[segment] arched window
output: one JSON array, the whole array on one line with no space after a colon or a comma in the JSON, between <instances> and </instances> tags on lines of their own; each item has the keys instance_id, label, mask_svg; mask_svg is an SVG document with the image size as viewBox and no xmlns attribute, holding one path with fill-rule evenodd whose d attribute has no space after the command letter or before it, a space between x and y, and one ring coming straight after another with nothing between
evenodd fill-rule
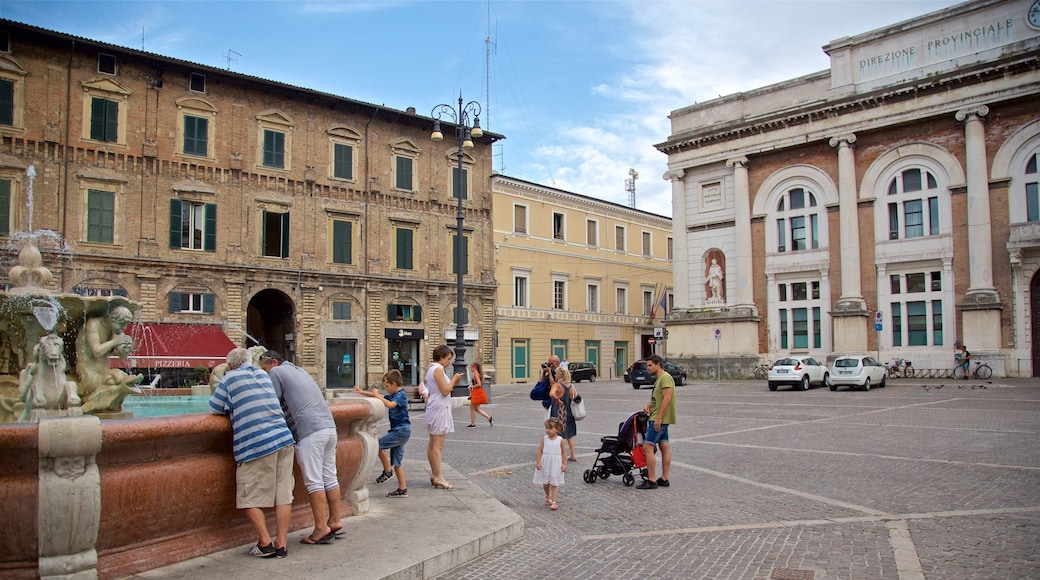
<instances>
[{"instance_id":1,"label":"arched window","mask_svg":"<svg viewBox=\"0 0 1040 580\"><path fill-rule=\"evenodd\" d=\"M820 248L819 221L819 209L816 197L813 193L801 187L795 187L781 195L776 207L777 241L777 252L788 252Z\"/></svg>"},{"instance_id":2,"label":"arched window","mask_svg":"<svg viewBox=\"0 0 1040 580\"><path fill-rule=\"evenodd\" d=\"M890 240L913 238L940 235L940 226L938 184L934 174L919 167L904 169L890 181L887 192L888 198L888 231Z\"/></svg>"},{"instance_id":3,"label":"arched window","mask_svg":"<svg viewBox=\"0 0 1040 580\"><path fill-rule=\"evenodd\" d=\"M1035 222L1040 221L1040 182L1040 170L1038 170L1038 164L1040 164L1040 152L1035 151L1027 158L1024 175L1024 180L1026 203L1026 216L1028 222Z\"/></svg>"}]
</instances>

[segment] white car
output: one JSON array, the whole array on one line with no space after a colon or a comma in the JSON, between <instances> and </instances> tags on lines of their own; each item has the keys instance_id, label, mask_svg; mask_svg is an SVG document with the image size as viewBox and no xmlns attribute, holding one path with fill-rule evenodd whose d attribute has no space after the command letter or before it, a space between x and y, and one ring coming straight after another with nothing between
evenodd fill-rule
<instances>
[{"instance_id":1,"label":"white car","mask_svg":"<svg viewBox=\"0 0 1040 580\"><path fill-rule=\"evenodd\" d=\"M868 390L871 386L886 387L887 372L884 366L871 356L863 355L847 355L836 358L832 363L830 370L830 391L836 391L838 386L846 386Z\"/></svg>"},{"instance_id":2,"label":"white car","mask_svg":"<svg viewBox=\"0 0 1040 580\"><path fill-rule=\"evenodd\" d=\"M776 391L780 385L789 385L801 390L807 390L813 385L829 385L830 373L827 367L810 356L794 356L779 359L770 366L767 376L769 391Z\"/></svg>"}]
</instances>

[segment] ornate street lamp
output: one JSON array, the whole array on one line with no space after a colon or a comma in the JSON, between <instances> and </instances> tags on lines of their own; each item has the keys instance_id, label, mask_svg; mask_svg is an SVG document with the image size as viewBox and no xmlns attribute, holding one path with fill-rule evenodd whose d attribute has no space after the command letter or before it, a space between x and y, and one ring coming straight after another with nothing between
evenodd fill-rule
<instances>
[{"instance_id":1,"label":"ornate street lamp","mask_svg":"<svg viewBox=\"0 0 1040 580\"><path fill-rule=\"evenodd\" d=\"M434 119L434 129L431 135L432 141L441 141L444 137L441 131L440 122L442 117L454 124L457 147L457 172L453 182L457 203L457 230L455 254L456 284L456 333L454 347L454 373L462 373L462 379L456 388L461 389L468 387L467 365L465 358L464 318L463 255L464 246L463 227L463 195L468 192L464 189L463 170L463 152L474 147L472 138L480 138L483 134L479 121L481 110L480 104L474 100L464 105L460 92L457 110L448 104L441 104L434 107L430 116Z\"/></svg>"}]
</instances>

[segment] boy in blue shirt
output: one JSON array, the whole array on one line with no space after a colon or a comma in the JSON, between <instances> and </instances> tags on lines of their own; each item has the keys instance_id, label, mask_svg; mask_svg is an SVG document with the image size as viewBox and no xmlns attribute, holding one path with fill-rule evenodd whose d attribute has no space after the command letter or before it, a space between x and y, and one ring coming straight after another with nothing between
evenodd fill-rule
<instances>
[{"instance_id":1,"label":"boy in blue shirt","mask_svg":"<svg viewBox=\"0 0 1040 580\"><path fill-rule=\"evenodd\" d=\"M407 498L408 494L402 462L404 455L404 447L410 436L410 421L408 411L407 396L403 388L403 376L399 370L393 368L383 376L382 383L388 394L380 397L378 388L374 387L369 391L364 391L358 386L354 387L355 391L362 395L379 399L387 407L390 426L388 433L381 437L378 442L379 448L378 456L382 464L382 474L376 479L376 483L383 483L395 474L398 481L398 489L387 493L388 497Z\"/></svg>"}]
</instances>

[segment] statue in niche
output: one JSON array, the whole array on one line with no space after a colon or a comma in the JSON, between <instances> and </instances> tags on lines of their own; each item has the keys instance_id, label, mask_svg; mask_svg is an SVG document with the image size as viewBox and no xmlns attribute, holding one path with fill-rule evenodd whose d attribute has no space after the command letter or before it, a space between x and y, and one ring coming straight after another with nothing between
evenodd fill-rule
<instances>
[{"instance_id":1,"label":"statue in niche","mask_svg":"<svg viewBox=\"0 0 1040 580\"><path fill-rule=\"evenodd\" d=\"M133 351L133 340L125 331L134 316L126 306L117 306L104 315L88 317L76 339L77 369L80 378L79 393L83 401L83 411L91 413L100 412L119 412L122 408L122 402L126 395L141 392L136 386L143 380L143 375L130 375L119 369L110 367L108 356L113 355L125 358Z\"/></svg>"},{"instance_id":2,"label":"statue in niche","mask_svg":"<svg viewBox=\"0 0 1040 580\"><path fill-rule=\"evenodd\" d=\"M711 295L707 300L707 304L721 304L725 302L722 296L724 273L723 267L719 265L716 258L711 258L711 263L708 269L707 276L707 284L710 291Z\"/></svg>"}]
</instances>

